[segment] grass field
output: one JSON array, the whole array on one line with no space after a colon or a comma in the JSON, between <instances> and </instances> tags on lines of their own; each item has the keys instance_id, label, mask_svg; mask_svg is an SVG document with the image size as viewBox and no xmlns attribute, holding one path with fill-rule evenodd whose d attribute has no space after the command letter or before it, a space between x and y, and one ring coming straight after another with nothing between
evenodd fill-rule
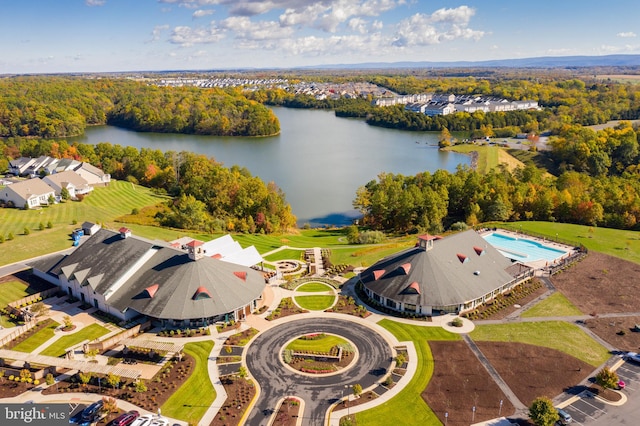
<instances>
[{"instance_id":1,"label":"grass field","mask_svg":"<svg viewBox=\"0 0 640 426\"><path fill-rule=\"evenodd\" d=\"M107 187L98 187L81 202L67 202L39 209L28 210L14 209L0 209L0 234L7 238L10 233L14 236L13 240L4 242L0 246L2 253L0 264L4 265L36 256L50 253L71 247L70 232L84 221L89 221L103 224L108 227L116 227L114 219L126 213L130 213L132 209L156 204L164 199L155 195L147 188L136 186L124 181L114 181ZM24 235L24 228L30 229L30 235ZM51 229L45 228L49 221L52 225ZM40 223L44 225L45 229L39 231ZM78 224L73 224L74 219Z\"/></svg>"},{"instance_id":2,"label":"grass field","mask_svg":"<svg viewBox=\"0 0 640 426\"><path fill-rule=\"evenodd\" d=\"M0 307L5 307L9 303L23 298L28 296L34 292L28 292L29 288L25 283L18 281L9 281L0 284Z\"/></svg>"},{"instance_id":3,"label":"grass field","mask_svg":"<svg viewBox=\"0 0 640 426\"><path fill-rule=\"evenodd\" d=\"M536 317L561 316L572 316L581 315L585 314L582 312L565 297L562 293L557 292L543 300L521 314L521 317L527 318Z\"/></svg>"},{"instance_id":4,"label":"grass field","mask_svg":"<svg viewBox=\"0 0 640 426\"><path fill-rule=\"evenodd\" d=\"M304 284L303 284L296 288L296 291L305 292L323 292L332 291L334 287L332 287L327 284L319 282L309 282Z\"/></svg>"},{"instance_id":5,"label":"grass field","mask_svg":"<svg viewBox=\"0 0 640 426\"><path fill-rule=\"evenodd\" d=\"M42 355L58 357L65 354L65 350L86 340L91 341L100 337L108 333L108 329L98 324L92 324L83 328L77 332L64 336L53 343L40 353Z\"/></svg>"},{"instance_id":6,"label":"grass field","mask_svg":"<svg viewBox=\"0 0 640 426\"><path fill-rule=\"evenodd\" d=\"M54 330L61 325L53 320L47 327L41 329L11 349L13 350L22 352L31 353L37 348L43 344L54 336Z\"/></svg>"},{"instance_id":7,"label":"grass field","mask_svg":"<svg viewBox=\"0 0 640 426\"><path fill-rule=\"evenodd\" d=\"M303 250L291 249L282 249L265 257L265 260L272 262L291 259L294 260L302 260L302 256L304 252Z\"/></svg>"},{"instance_id":8,"label":"grass field","mask_svg":"<svg viewBox=\"0 0 640 426\"><path fill-rule=\"evenodd\" d=\"M294 340L286 346L286 348L295 351L317 351L327 353L334 347L340 344L347 344L348 342L344 339L338 336L329 334L325 334L324 336L313 340L307 340L299 338Z\"/></svg>"},{"instance_id":9,"label":"grass field","mask_svg":"<svg viewBox=\"0 0 640 426\"><path fill-rule=\"evenodd\" d=\"M216 397L216 393L212 385L209 377L207 365L209 356L214 344L212 341L191 342L184 346L184 352L189 355L194 357L195 361L195 367L194 371L184 384L163 404L161 408L162 414L174 418L186 421L193 425L198 424L200 420Z\"/></svg>"},{"instance_id":10,"label":"grass field","mask_svg":"<svg viewBox=\"0 0 640 426\"><path fill-rule=\"evenodd\" d=\"M418 356L417 360L409 359L410 363L417 363L417 370L410 382L391 400L377 407L355 414L357 424L368 425L372 426L393 424L400 425L412 424L429 425L437 425L441 424L437 417L421 397L421 393L426 387L434 371L434 363L428 343L429 340L459 340L460 336L446 331L439 327L430 327L416 326L395 322L391 320L385 319L377 323L393 334L401 342L410 341L414 343Z\"/></svg>"},{"instance_id":11,"label":"grass field","mask_svg":"<svg viewBox=\"0 0 640 426\"><path fill-rule=\"evenodd\" d=\"M296 304L300 306L301 308L313 311L322 311L332 306L335 302L337 296L329 295L311 295L307 296L296 296L294 297Z\"/></svg>"},{"instance_id":12,"label":"grass field","mask_svg":"<svg viewBox=\"0 0 640 426\"><path fill-rule=\"evenodd\" d=\"M610 356L608 350L594 340L576 325L561 321L546 321L542 322L528 322L505 324L477 325L470 335L473 340L482 341L517 342L540 346L558 350L586 362L595 367L605 362Z\"/></svg>"},{"instance_id":13,"label":"grass field","mask_svg":"<svg viewBox=\"0 0 640 426\"><path fill-rule=\"evenodd\" d=\"M545 237L550 240L557 239L561 242L565 242L575 245L583 245L589 249L621 258L640 264L640 232L578 225L549 222L517 222L489 224L489 226L495 226L531 234Z\"/></svg>"}]
</instances>

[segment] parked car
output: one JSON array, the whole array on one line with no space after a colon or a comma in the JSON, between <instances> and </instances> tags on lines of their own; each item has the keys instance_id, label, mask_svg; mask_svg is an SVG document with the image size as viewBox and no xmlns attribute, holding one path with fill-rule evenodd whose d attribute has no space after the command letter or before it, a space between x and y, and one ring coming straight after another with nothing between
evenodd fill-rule
<instances>
[{"instance_id":1,"label":"parked car","mask_svg":"<svg viewBox=\"0 0 640 426\"><path fill-rule=\"evenodd\" d=\"M104 404L102 400L98 400L87 407L82 411L81 418L81 422L85 422L94 420L94 419L99 413L103 408Z\"/></svg>"},{"instance_id":2,"label":"parked car","mask_svg":"<svg viewBox=\"0 0 640 426\"><path fill-rule=\"evenodd\" d=\"M146 414L139 417L130 425L133 426L150 426L153 420L154 416L150 414Z\"/></svg>"},{"instance_id":3,"label":"parked car","mask_svg":"<svg viewBox=\"0 0 640 426\"><path fill-rule=\"evenodd\" d=\"M560 422L561 425L566 425L572 422L572 418L570 414L563 410L558 408L557 411L560 418L559 422Z\"/></svg>"},{"instance_id":4,"label":"parked car","mask_svg":"<svg viewBox=\"0 0 640 426\"><path fill-rule=\"evenodd\" d=\"M626 360L634 362L640 364L640 354L639 354L635 352L627 352L627 353L624 357Z\"/></svg>"},{"instance_id":5,"label":"parked car","mask_svg":"<svg viewBox=\"0 0 640 426\"><path fill-rule=\"evenodd\" d=\"M168 426L169 424L168 420L162 417L157 417L153 419L153 421L148 425L151 426Z\"/></svg>"},{"instance_id":6,"label":"parked car","mask_svg":"<svg viewBox=\"0 0 640 426\"><path fill-rule=\"evenodd\" d=\"M132 410L128 412L121 415L115 419L108 423L108 426L126 426L130 425L141 415L137 410Z\"/></svg>"}]
</instances>

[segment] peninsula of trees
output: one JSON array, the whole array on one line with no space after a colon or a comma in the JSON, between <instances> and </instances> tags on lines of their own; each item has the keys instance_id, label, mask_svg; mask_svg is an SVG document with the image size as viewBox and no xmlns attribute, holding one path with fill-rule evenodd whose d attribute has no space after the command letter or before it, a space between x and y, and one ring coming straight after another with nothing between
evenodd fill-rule
<instances>
[{"instance_id":1,"label":"peninsula of trees","mask_svg":"<svg viewBox=\"0 0 640 426\"><path fill-rule=\"evenodd\" d=\"M239 89L225 90L213 88L203 89L188 87L162 88L131 80L99 78L28 77L0 78L0 137L32 136L50 138L68 137L82 135L87 125L109 124L137 131L212 135L221 136L264 136L276 134L280 131L278 119L272 111L260 103L247 99Z\"/></svg>"}]
</instances>

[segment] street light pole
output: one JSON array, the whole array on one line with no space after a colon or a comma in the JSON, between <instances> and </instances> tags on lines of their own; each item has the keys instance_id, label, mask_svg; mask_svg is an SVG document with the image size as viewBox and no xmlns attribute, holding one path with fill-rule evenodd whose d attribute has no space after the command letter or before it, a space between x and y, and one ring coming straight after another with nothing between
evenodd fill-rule
<instances>
[{"instance_id":1,"label":"street light pole","mask_svg":"<svg viewBox=\"0 0 640 426\"><path fill-rule=\"evenodd\" d=\"M447 425L448 421L448 412L445 412L445 426Z\"/></svg>"},{"instance_id":2,"label":"street light pole","mask_svg":"<svg viewBox=\"0 0 640 426\"><path fill-rule=\"evenodd\" d=\"M501 415L501 410L503 405L503 401L501 398L499 405L499 418Z\"/></svg>"},{"instance_id":3,"label":"street light pole","mask_svg":"<svg viewBox=\"0 0 640 426\"><path fill-rule=\"evenodd\" d=\"M347 405L347 416L350 420L349 403L348 405L349 397L349 396L348 393L345 402L346 406ZM348 389L349 387L349 385L344 385L345 389Z\"/></svg>"},{"instance_id":4,"label":"street light pole","mask_svg":"<svg viewBox=\"0 0 640 426\"><path fill-rule=\"evenodd\" d=\"M476 406L473 406L472 409L472 422L475 422L475 418Z\"/></svg>"}]
</instances>

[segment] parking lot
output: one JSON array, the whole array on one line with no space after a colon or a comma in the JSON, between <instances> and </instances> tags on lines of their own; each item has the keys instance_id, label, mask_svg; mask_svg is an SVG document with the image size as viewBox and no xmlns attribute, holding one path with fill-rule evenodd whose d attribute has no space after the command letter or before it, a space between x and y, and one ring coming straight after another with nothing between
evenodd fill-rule
<instances>
[{"instance_id":1,"label":"parking lot","mask_svg":"<svg viewBox=\"0 0 640 426\"><path fill-rule=\"evenodd\" d=\"M579 394L580 398L562 409L572 416L573 420L572 424L579 425L603 425L626 424L631 425L640 424L640 411L638 407L640 406L640 364L625 361L616 371L620 380L625 381L625 389L622 391L628 399L624 405L620 406L616 406L605 403L586 392Z\"/></svg>"}]
</instances>

